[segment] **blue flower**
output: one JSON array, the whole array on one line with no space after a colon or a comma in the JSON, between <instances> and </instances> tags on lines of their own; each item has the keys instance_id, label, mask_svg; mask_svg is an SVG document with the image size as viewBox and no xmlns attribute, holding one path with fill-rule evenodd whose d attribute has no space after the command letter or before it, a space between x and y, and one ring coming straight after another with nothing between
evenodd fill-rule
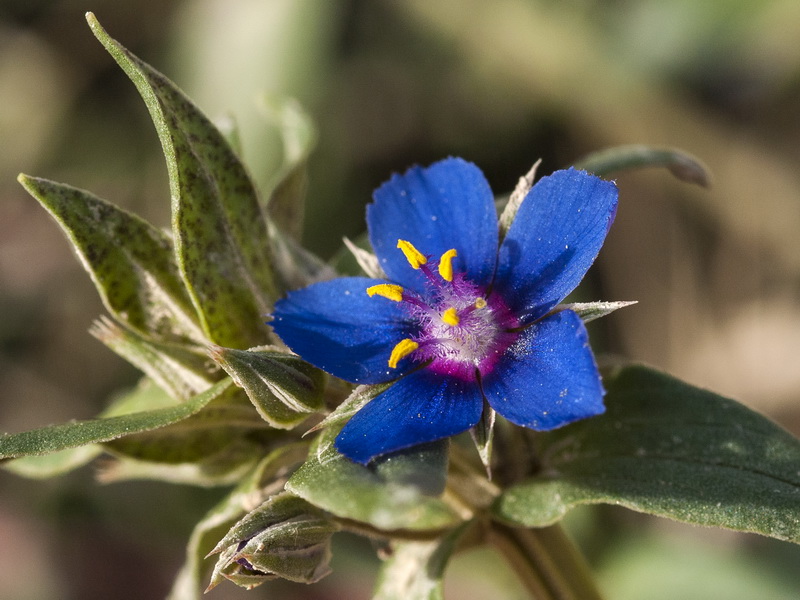
<instances>
[{"instance_id":1,"label":"blue flower","mask_svg":"<svg viewBox=\"0 0 800 600\"><path fill-rule=\"evenodd\" d=\"M352 460L366 465L375 456L461 433L477 425L486 402L509 421L536 430L547 430L602 413L604 391L583 322L574 311L555 308L578 285L600 250L617 210L616 185L576 169L562 170L540 179L527 195L501 244L493 195L485 177L474 164L451 157L426 168L415 167L380 186L366 212L370 241L388 280L351 277L322 282L291 293L275 305L273 327L286 344L302 358L337 377L362 385L397 381L359 410L336 437L335 448Z\"/></svg>"}]
</instances>

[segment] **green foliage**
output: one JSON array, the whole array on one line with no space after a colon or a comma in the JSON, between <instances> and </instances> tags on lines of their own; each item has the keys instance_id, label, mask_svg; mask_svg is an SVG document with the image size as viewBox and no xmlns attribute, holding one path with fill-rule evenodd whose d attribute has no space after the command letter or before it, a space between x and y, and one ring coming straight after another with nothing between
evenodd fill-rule
<instances>
[{"instance_id":1,"label":"green foliage","mask_svg":"<svg viewBox=\"0 0 800 600\"><path fill-rule=\"evenodd\" d=\"M663 167L667 169L678 179L705 187L711 186L711 179L708 170L698 159L683 151L669 148L657 148L641 145L631 145L617 147L593 153L577 161L573 166L601 176L606 176L627 170L648 167Z\"/></svg>"},{"instance_id":2,"label":"green foliage","mask_svg":"<svg viewBox=\"0 0 800 600\"><path fill-rule=\"evenodd\" d=\"M133 55L106 34L92 14L86 16L95 35L135 84L147 106L160 137L167 162L172 198L172 223L177 262L205 333L210 341L229 347L248 347L261 343L269 334L262 318L280 293L268 242L267 223L256 196L256 192L244 168L223 136L172 82Z\"/></svg>"},{"instance_id":3,"label":"green foliage","mask_svg":"<svg viewBox=\"0 0 800 600\"><path fill-rule=\"evenodd\" d=\"M441 529L455 525L459 520L455 511L437 495L442 491L446 474L447 460L447 441L424 445L375 461L374 465L364 466L351 462L335 450L333 441L340 428L328 427L317 439L310 451L308 460L289 479L286 489L311 503L339 517L359 522L384 531L403 529L420 531Z\"/></svg>"},{"instance_id":4,"label":"green foliage","mask_svg":"<svg viewBox=\"0 0 800 600\"><path fill-rule=\"evenodd\" d=\"M197 413L222 393L231 385L231 381L226 379L214 385L206 391L183 403L172 406L120 416L84 421L77 421L16 434L6 434L0 437L0 458L8 458L29 455L37 455L95 443L109 441L128 435L160 428L176 423Z\"/></svg>"},{"instance_id":5,"label":"green foliage","mask_svg":"<svg viewBox=\"0 0 800 600\"><path fill-rule=\"evenodd\" d=\"M43 179L20 175L19 180L23 187L43 205L63 229L90 274L107 309L114 318L145 338L177 342L201 341L202 337L190 299L182 283L174 258L171 240L168 235L141 219L85 191Z\"/></svg>"},{"instance_id":6,"label":"green foliage","mask_svg":"<svg viewBox=\"0 0 800 600\"><path fill-rule=\"evenodd\" d=\"M236 523L211 552L220 555L211 578L209 590L225 579L249 588L277 576L297 582L313 583L329 573L331 535L340 528L320 510L284 491L271 497Z\"/></svg>"},{"instance_id":7,"label":"green foliage","mask_svg":"<svg viewBox=\"0 0 800 600\"><path fill-rule=\"evenodd\" d=\"M757 533L800 543L800 441L764 417L735 402L641 366L628 367L607 380L606 414L565 428L535 436L542 469L538 475L509 488L497 499L493 513L503 520L529 527L541 527L558 521L572 506L589 503L608 503L697 525L714 526Z\"/></svg>"},{"instance_id":8,"label":"green foliage","mask_svg":"<svg viewBox=\"0 0 800 600\"><path fill-rule=\"evenodd\" d=\"M307 418L309 414L317 412L323 408L324 373L312 367L298 358L270 348L256 349L246 351L216 347L210 351L213 359L231 376L238 386L243 388L263 419L274 427L282 429L292 428Z\"/></svg>"}]
</instances>

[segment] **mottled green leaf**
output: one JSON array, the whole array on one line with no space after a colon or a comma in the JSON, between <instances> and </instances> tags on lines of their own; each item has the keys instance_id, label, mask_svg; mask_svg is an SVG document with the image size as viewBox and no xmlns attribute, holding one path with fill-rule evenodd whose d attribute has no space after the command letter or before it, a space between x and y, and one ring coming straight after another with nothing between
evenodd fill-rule
<instances>
[{"instance_id":1,"label":"mottled green leaf","mask_svg":"<svg viewBox=\"0 0 800 600\"><path fill-rule=\"evenodd\" d=\"M705 187L709 187L712 182L707 168L698 159L683 151L669 148L656 148L643 145L625 145L611 148L593 153L581 159L575 163L575 167L603 177L623 171L633 169L651 167L665 167L678 179Z\"/></svg>"},{"instance_id":2,"label":"mottled green leaf","mask_svg":"<svg viewBox=\"0 0 800 600\"><path fill-rule=\"evenodd\" d=\"M209 589L228 579L249 588L253 586L255 577L260 579L259 583L276 576L298 582L311 583L319 580L330 572L330 537L340 528L325 513L292 494L284 492L271 497L236 523L211 552L220 555L211 578Z\"/></svg>"},{"instance_id":3,"label":"mottled green leaf","mask_svg":"<svg viewBox=\"0 0 800 600\"><path fill-rule=\"evenodd\" d=\"M185 419L198 412L227 389L233 382L229 379L225 379L186 402L173 406L121 416L83 421L76 421L15 434L5 434L0 437L0 458L9 458L30 455L37 455L115 439L138 432L153 430Z\"/></svg>"},{"instance_id":4,"label":"mottled green leaf","mask_svg":"<svg viewBox=\"0 0 800 600\"><path fill-rule=\"evenodd\" d=\"M146 338L168 341L201 341L203 337L195 312L174 260L172 244L168 236L145 221L85 191L47 180L20 175L18 179L28 192L42 204L63 229L93 280L106 307L114 318Z\"/></svg>"},{"instance_id":5,"label":"mottled green leaf","mask_svg":"<svg viewBox=\"0 0 800 600\"><path fill-rule=\"evenodd\" d=\"M762 416L737 403L642 366L632 366L607 379L606 414L537 436L542 469L539 475L509 488L496 502L493 512L503 520L537 528L557 521L574 505L594 503L608 503L697 525L716 526L800 542L800 441Z\"/></svg>"},{"instance_id":6,"label":"mottled green leaf","mask_svg":"<svg viewBox=\"0 0 800 600\"><path fill-rule=\"evenodd\" d=\"M435 530L457 525L460 520L456 512L441 499L434 496L443 490L447 465L447 440L425 445L377 459L369 467L354 463L336 451L333 442L341 427L329 427L323 431L312 448L308 461L296 471L287 484L287 489L314 505L340 517L365 523L382 530L408 529L413 530Z\"/></svg>"},{"instance_id":7,"label":"mottled green leaf","mask_svg":"<svg viewBox=\"0 0 800 600\"><path fill-rule=\"evenodd\" d=\"M470 523L466 523L441 537L431 541L393 542L391 555L382 566L373 600L444 600L444 589L443 582L446 566L460 539Z\"/></svg>"},{"instance_id":8,"label":"mottled green leaf","mask_svg":"<svg viewBox=\"0 0 800 600\"><path fill-rule=\"evenodd\" d=\"M87 19L95 35L135 84L146 104L158 132L166 158L171 189L174 239L179 266L207 337L214 342L229 347L252 347L268 339L268 329L263 323L263 315L269 311L273 300L282 292L277 288L268 239L267 224L249 176L223 136L214 126L171 81L129 52L104 31L92 14L88 12Z\"/></svg>"},{"instance_id":9,"label":"mottled green leaf","mask_svg":"<svg viewBox=\"0 0 800 600\"><path fill-rule=\"evenodd\" d=\"M239 518L272 495L281 491L288 476L295 466L303 461L307 453L307 443L296 443L281 447L268 454L248 476L242 478L236 488L218 504L195 526L187 547L186 560L174 583L168 600L197 600L205 587L205 574L212 566L203 561L220 539Z\"/></svg>"},{"instance_id":10,"label":"mottled green leaf","mask_svg":"<svg viewBox=\"0 0 800 600\"><path fill-rule=\"evenodd\" d=\"M320 410L324 406L322 394L326 377L325 374L297 357L268 348L256 348L245 351L214 346L210 351L211 356L245 392L264 420L274 427L281 428L292 428L307 418L309 414Z\"/></svg>"},{"instance_id":11,"label":"mottled green leaf","mask_svg":"<svg viewBox=\"0 0 800 600\"><path fill-rule=\"evenodd\" d=\"M189 346L158 342L146 339L131 330L120 326L106 318L100 317L90 329L90 333L123 358L141 370L174 398L179 399L186 399L207 388L214 381L215 376L209 368L209 361L206 355Z\"/></svg>"}]
</instances>

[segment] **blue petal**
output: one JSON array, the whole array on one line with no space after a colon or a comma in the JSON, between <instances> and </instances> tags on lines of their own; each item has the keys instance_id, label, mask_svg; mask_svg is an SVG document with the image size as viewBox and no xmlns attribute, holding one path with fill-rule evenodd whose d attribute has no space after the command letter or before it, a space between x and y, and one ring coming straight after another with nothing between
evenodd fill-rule
<instances>
[{"instance_id":1,"label":"blue petal","mask_svg":"<svg viewBox=\"0 0 800 600\"><path fill-rule=\"evenodd\" d=\"M495 287L516 314L520 315L522 321L528 323L542 316L562 300L576 287L596 258L615 216L617 203L617 190L615 184L578 170L570 169L556 172L538 181L525 198L500 249L498 272Z\"/></svg>"},{"instance_id":2,"label":"blue petal","mask_svg":"<svg viewBox=\"0 0 800 600\"><path fill-rule=\"evenodd\" d=\"M483 407L483 398L476 383L449 378L421 369L401 379L371 401L353 416L337 437L335 443L337 450L355 462L365 464L376 456L458 434L474 426L480 418Z\"/></svg>"},{"instance_id":3,"label":"blue petal","mask_svg":"<svg viewBox=\"0 0 800 600\"><path fill-rule=\"evenodd\" d=\"M484 393L491 406L511 422L540 431L553 429L571 422L603 413L605 409L602 400L605 392L588 341L587 333L582 321L573 311L565 310L549 316L524 330L520 338L501 359L495 369L483 379Z\"/></svg>"},{"instance_id":4,"label":"blue petal","mask_svg":"<svg viewBox=\"0 0 800 600\"><path fill-rule=\"evenodd\" d=\"M459 255L453 262L454 269L466 273L475 284L486 285L490 282L495 266L498 242L497 215L491 190L479 167L460 158L447 158L427 168L413 167L403 175L395 175L375 191L373 204L367 206L367 220L371 243L382 266L391 279L411 289L421 292L424 288L422 273L412 269L396 245L399 238L409 241L422 253L438 259L447 250L455 248Z\"/></svg>"},{"instance_id":5,"label":"blue petal","mask_svg":"<svg viewBox=\"0 0 800 600\"><path fill-rule=\"evenodd\" d=\"M366 287L386 282L360 277L353 277L321 282L291 293L276 303L271 324L275 331L288 346L305 360L337 377L356 383L381 383L397 378L415 365L408 358L402 361L397 369L389 369L388 362L393 347L412 332L412 327L406 320L406 315L400 304L379 296L368 297Z\"/></svg>"}]
</instances>

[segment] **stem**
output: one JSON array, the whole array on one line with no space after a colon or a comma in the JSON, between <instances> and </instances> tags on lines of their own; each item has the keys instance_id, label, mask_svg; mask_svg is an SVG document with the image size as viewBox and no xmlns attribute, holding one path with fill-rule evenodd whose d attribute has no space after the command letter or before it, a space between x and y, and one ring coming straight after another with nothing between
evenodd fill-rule
<instances>
[{"instance_id":1,"label":"stem","mask_svg":"<svg viewBox=\"0 0 800 600\"><path fill-rule=\"evenodd\" d=\"M602 600L602 596L596 586L586 561L559 525L533 529L514 528L495 522L490 527L488 535L489 542L503 554L536 600Z\"/></svg>"}]
</instances>

